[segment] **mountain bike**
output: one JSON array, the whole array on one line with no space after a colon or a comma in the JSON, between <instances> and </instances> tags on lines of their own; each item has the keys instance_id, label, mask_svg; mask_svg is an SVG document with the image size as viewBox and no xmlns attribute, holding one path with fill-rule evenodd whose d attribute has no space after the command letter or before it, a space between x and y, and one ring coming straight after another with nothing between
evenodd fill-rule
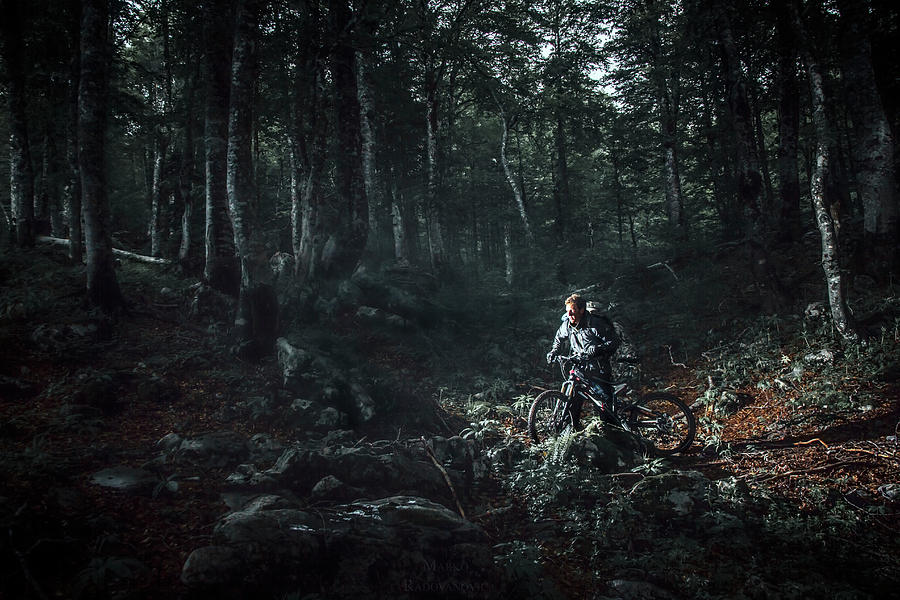
<instances>
[{"instance_id":1,"label":"mountain bike","mask_svg":"<svg viewBox=\"0 0 900 600\"><path fill-rule=\"evenodd\" d=\"M655 454L664 456L683 452L691 446L696 432L696 421L694 415L685 403L675 395L665 392L651 392L632 402L628 397L632 390L626 384L615 385L611 404L602 400L603 395L598 383L585 373L585 360L575 356L557 357L561 364L569 363L569 376L558 391L552 390L545 391L538 395L530 409L528 417L528 429L531 437L536 443L575 429L573 410L578 399L589 402L595 407L597 415L605 421L626 431L650 444Z\"/></svg>"}]
</instances>

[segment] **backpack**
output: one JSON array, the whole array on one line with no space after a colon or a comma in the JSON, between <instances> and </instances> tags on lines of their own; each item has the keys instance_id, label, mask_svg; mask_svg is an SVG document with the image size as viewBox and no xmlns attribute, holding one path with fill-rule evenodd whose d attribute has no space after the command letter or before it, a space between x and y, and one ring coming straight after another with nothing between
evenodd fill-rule
<instances>
[{"instance_id":1,"label":"backpack","mask_svg":"<svg viewBox=\"0 0 900 600\"><path fill-rule=\"evenodd\" d=\"M617 377L622 378L627 375L633 370L629 365L634 365L640 361L639 355L635 346L629 338L620 319L612 319L602 304L595 301L587 301L586 311L595 317L603 320L607 325L609 330L613 330L620 343L612 357L613 369Z\"/></svg>"}]
</instances>

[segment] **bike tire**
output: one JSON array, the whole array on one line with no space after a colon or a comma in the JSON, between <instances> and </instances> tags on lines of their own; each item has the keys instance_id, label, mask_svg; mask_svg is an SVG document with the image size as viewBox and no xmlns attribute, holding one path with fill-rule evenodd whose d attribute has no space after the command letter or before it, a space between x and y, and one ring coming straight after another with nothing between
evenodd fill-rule
<instances>
[{"instance_id":1,"label":"bike tire","mask_svg":"<svg viewBox=\"0 0 900 600\"><path fill-rule=\"evenodd\" d=\"M568 408L568 398L563 393L553 390L549 390L539 394L531 406L528 417L528 430L533 442L538 443L563 432L567 428L574 430L574 420L571 412Z\"/></svg>"},{"instance_id":2,"label":"bike tire","mask_svg":"<svg viewBox=\"0 0 900 600\"><path fill-rule=\"evenodd\" d=\"M640 401L627 409L626 421L632 432L649 442L652 446L655 454L661 456L673 455L685 451L692 445L696 430L696 419L687 405L675 395L664 392L652 392L641 397Z\"/></svg>"}]
</instances>

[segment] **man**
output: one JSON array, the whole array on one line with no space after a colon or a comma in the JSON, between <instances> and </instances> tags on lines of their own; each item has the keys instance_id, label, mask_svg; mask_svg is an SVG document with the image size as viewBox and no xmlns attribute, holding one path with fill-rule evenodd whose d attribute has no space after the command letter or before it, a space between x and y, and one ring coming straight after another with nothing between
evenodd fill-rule
<instances>
[{"instance_id":1,"label":"man","mask_svg":"<svg viewBox=\"0 0 900 600\"><path fill-rule=\"evenodd\" d=\"M611 369L610 358L620 344L612 323L608 318L594 315L587 311L587 301L578 294L573 294L565 300L566 314L562 317L563 321L556 333L551 350L547 355L547 361L550 365L560 353L560 348L564 341L568 341L570 353L583 361L586 374L598 383L602 392L601 402L611 403L613 398L613 387L611 381ZM582 401L576 400L573 415L577 429L580 416Z\"/></svg>"}]
</instances>

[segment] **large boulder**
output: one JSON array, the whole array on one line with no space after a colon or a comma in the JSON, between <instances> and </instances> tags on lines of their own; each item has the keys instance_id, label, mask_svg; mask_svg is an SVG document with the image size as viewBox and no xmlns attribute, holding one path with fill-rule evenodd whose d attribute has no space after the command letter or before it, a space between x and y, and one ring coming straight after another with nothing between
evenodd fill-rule
<instances>
[{"instance_id":1,"label":"large boulder","mask_svg":"<svg viewBox=\"0 0 900 600\"><path fill-rule=\"evenodd\" d=\"M272 467L262 471L250 465L243 465L227 479L232 489L245 492L284 489L299 497L312 497L315 486L322 484L315 494L318 501L329 495L327 490L334 482L322 482L323 478L332 477L351 490L350 497L374 498L395 495L411 495L425 497L450 507L455 506L451 493L441 471L435 466L419 439L402 442L382 441L362 444L326 446L320 442L312 442L308 445L298 444L286 448ZM436 437L428 442L451 481L457 494L464 496L474 482L487 475L489 463L476 446L468 440Z\"/></svg>"},{"instance_id":2,"label":"large boulder","mask_svg":"<svg viewBox=\"0 0 900 600\"><path fill-rule=\"evenodd\" d=\"M348 425L348 416L332 406L325 406L318 402L300 398L293 400L288 410L287 419L294 429L301 432L314 431L327 431L341 429Z\"/></svg>"},{"instance_id":3,"label":"large boulder","mask_svg":"<svg viewBox=\"0 0 900 600\"><path fill-rule=\"evenodd\" d=\"M204 468L221 468L235 465L247 459L251 453L247 438L242 434L231 431L219 431L203 434L193 438L180 440L173 457L176 464L200 466ZM171 442L173 438L166 436L158 444L165 445L164 439Z\"/></svg>"},{"instance_id":4,"label":"large boulder","mask_svg":"<svg viewBox=\"0 0 900 600\"><path fill-rule=\"evenodd\" d=\"M93 474L90 482L101 487L109 488L130 494L148 496L154 494L165 485L160 486L161 480L152 472L142 469L121 465L104 469Z\"/></svg>"},{"instance_id":5,"label":"large boulder","mask_svg":"<svg viewBox=\"0 0 900 600\"><path fill-rule=\"evenodd\" d=\"M302 596L316 593L329 598L438 598L497 597L499 576L492 557L492 549L483 530L447 508L419 497L395 496L372 501L342 505L328 511L307 511L294 508L271 508L257 504L223 518L215 528L211 545L197 549L187 558L182 571L182 581L197 595L215 594L222 598L259 597L280 597L287 592Z\"/></svg>"}]
</instances>

